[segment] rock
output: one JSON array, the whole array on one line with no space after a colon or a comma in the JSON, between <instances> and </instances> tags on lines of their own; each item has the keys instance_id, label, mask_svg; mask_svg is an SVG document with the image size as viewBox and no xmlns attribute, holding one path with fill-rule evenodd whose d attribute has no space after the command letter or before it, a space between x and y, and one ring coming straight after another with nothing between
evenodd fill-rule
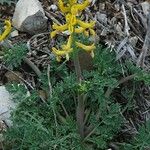
<instances>
[{"instance_id":1,"label":"rock","mask_svg":"<svg viewBox=\"0 0 150 150\"><path fill-rule=\"evenodd\" d=\"M37 0L28 0L30 1L24 0L19 0L16 5L16 6L12 21L13 26L18 30L23 32L27 32L27 33L32 35L44 32L47 30L47 25L48 27L47 21L47 17L46 17L43 9L41 3Z\"/></svg>"},{"instance_id":2,"label":"rock","mask_svg":"<svg viewBox=\"0 0 150 150\"><path fill-rule=\"evenodd\" d=\"M147 16L149 13L150 7L150 3L148 1L144 1L146 2L141 3L142 8L145 15Z\"/></svg>"},{"instance_id":3,"label":"rock","mask_svg":"<svg viewBox=\"0 0 150 150\"><path fill-rule=\"evenodd\" d=\"M6 126L11 126L12 124L11 119L10 121L10 116L12 109L13 109L17 106L16 105L11 99L11 96L7 90L6 90L5 86L0 86L0 120L6 121L4 122L8 125Z\"/></svg>"},{"instance_id":4,"label":"rock","mask_svg":"<svg viewBox=\"0 0 150 150\"><path fill-rule=\"evenodd\" d=\"M11 32L11 36L12 38L18 36L19 34L17 30L13 30L15 31Z\"/></svg>"},{"instance_id":5,"label":"rock","mask_svg":"<svg viewBox=\"0 0 150 150\"><path fill-rule=\"evenodd\" d=\"M97 12L96 15L98 21L104 24L107 24L107 15L103 13Z\"/></svg>"},{"instance_id":6,"label":"rock","mask_svg":"<svg viewBox=\"0 0 150 150\"><path fill-rule=\"evenodd\" d=\"M135 47L138 41L138 37L134 36L135 37L131 37L130 36L129 41L133 48L134 47Z\"/></svg>"},{"instance_id":7,"label":"rock","mask_svg":"<svg viewBox=\"0 0 150 150\"><path fill-rule=\"evenodd\" d=\"M54 12L58 10L58 7L54 4L53 4L49 7L48 8L48 9L54 11Z\"/></svg>"}]
</instances>

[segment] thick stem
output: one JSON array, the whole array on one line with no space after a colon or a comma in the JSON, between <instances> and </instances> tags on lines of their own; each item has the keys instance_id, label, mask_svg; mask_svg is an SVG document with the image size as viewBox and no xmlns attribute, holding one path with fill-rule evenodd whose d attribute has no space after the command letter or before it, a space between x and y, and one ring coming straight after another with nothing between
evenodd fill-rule
<instances>
[{"instance_id":1,"label":"thick stem","mask_svg":"<svg viewBox=\"0 0 150 150\"><path fill-rule=\"evenodd\" d=\"M77 81L80 85L81 84L82 78L82 76L80 64L78 54L75 54L74 58L74 62L75 70L77 77Z\"/></svg>"},{"instance_id":2,"label":"thick stem","mask_svg":"<svg viewBox=\"0 0 150 150\"><path fill-rule=\"evenodd\" d=\"M83 94L78 93L77 99L78 97L78 103L76 111L76 116L78 129L81 137L83 138L84 136L84 103ZM77 76L77 80L78 84L81 84L82 78L81 70L79 60L78 54L75 54L74 58L74 62L75 70Z\"/></svg>"}]
</instances>

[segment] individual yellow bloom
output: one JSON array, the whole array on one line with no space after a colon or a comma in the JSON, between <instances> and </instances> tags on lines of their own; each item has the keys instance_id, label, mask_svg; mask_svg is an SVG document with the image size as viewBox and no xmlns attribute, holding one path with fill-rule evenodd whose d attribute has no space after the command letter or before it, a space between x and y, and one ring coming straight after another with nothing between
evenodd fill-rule
<instances>
[{"instance_id":1,"label":"individual yellow bloom","mask_svg":"<svg viewBox=\"0 0 150 150\"><path fill-rule=\"evenodd\" d=\"M81 27L77 27L79 28L75 28L75 33L83 33L83 32L85 29Z\"/></svg>"},{"instance_id":2,"label":"individual yellow bloom","mask_svg":"<svg viewBox=\"0 0 150 150\"><path fill-rule=\"evenodd\" d=\"M67 50L57 50L54 46L52 49L52 52L56 55L57 59L65 56L68 61L69 58L69 53L73 51L73 49L71 48Z\"/></svg>"},{"instance_id":3,"label":"individual yellow bloom","mask_svg":"<svg viewBox=\"0 0 150 150\"><path fill-rule=\"evenodd\" d=\"M88 45L88 46L83 44L79 42L76 42L76 45L81 48L87 52L89 52L92 58L94 57L94 52L93 52L96 47L95 48L94 42L92 45Z\"/></svg>"},{"instance_id":4,"label":"individual yellow bloom","mask_svg":"<svg viewBox=\"0 0 150 150\"><path fill-rule=\"evenodd\" d=\"M83 11L90 3L90 1L89 0L85 0L85 2L81 4L76 4L76 6L79 11Z\"/></svg>"},{"instance_id":5,"label":"individual yellow bloom","mask_svg":"<svg viewBox=\"0 0 150 150\"><path fill-rule=\"evenodd\" d=\"M89 37L91 34L94 38L96 34L94 30L90 28L88 30L84 30L84 32L83 32L85 36Z\"/></svg>"},{"instance_id":6,"label":"individual yellow bloom","mask_svg":"<svg viewBox=\"0 0 150 150\"><path fill-rule=\"evenodd\" d=\"M62 25L58 25L54 23L52 27L54 27L52 28L60 31L63 31L67 29L68 27L68 25L66 24Z\"/></svg>"},{"instance_id":7,"label":"individual yellow bloom","mask_svg":"<svg viewBox=\"0 0 150 150\"><path fill-rule=\"evenodd\" d=\"M11 28L11 24L9 20L5 20L4 24L5 22L5 30L2 34L1 36L0 34L0 41L3 41L8 35L11 31L12 27Z\"/></svg>"},{"instance_id":8,"label":"individual yellow bloom","mask_svg":"<svg viewBox=\"0 0 150 150\"><path fill-rule=\"evenodd\" d=\"M88 32L85 28L81 27L77 27L79 28L75 28L75 33L79 33L77 34L82 33L84 33L85 36L89 36L89 31L92 36L93 36L97 35L96 34L94 30L90 28L89 30L88 28Z\"/></svg>"},{"instance_id":9,"label":"individual yellow bloom","mask_svg":"<svg viewBox=\"0 0 150 150\"><path fill-rule=\"evenodd\" d=\"M71 7L71 14L76 15L78 14L78 9L77 5L75 5Z\"/></svg>"},{"instance_id":10,"label":"individual yellow bloom","mask_svg":"<svg viewBox=\"0 0 150 150\"><path fill-rule=\"evenodd\" d=\"M60 56L66 55L67 51L63 50L58 50L54 47L52 47L52 51L55 55Z\"/></svg>"},{"instance_id":11,"label":"individual yellow bloom","mask_svg":"<svg viewBox=\"0 0 150 150\"><path fill-rule=\"evenodd\" d=\"M91 21L90 23L85 22L78 19L77 20L77 25L78 23L81 27L86 28L94 28L95 24L95 21Z\"/></svg>"},{"instance_id":12,"label":"individual yellow bloom","mask_svg":"<svg viewBox=\"0 0 150 150\"><path fill-rule=\"evenodd\" d=\"M66 13L69 12L70 8L69 7L65 7L63 2L64 1L60 0L58 1L58 5L62 13Z\"/></svg>"},{"instance_id":13,"label":"individual yellow bloom","mask_svg":"<svg viewBox=\"0 0 150 150\"><path fill-rule=\"evenodd\" d=\"M67 23L70 23L71 18L71 14L69 12L65 17Z\"/></svg>"},{"instance_id":14,"label":"individual yellow bloom","mask_svg":"<svg viewBox=\"0 0 150 150\"><path fill-rule=\"evenodd\" d=\"M88 46L83 44L79 42L76 42L76 45L84 50L88 52L90 52L96 48L94 42L92 45L88 45Z\"/></svg>"},{"instance_id":15,"label":"individual yellow bloom","mask_svg":"<svg viewBox=\"0 0 150 150\"><path fill-rule=\"evenodd\" d=\"M69 13L66 15L66 20L67 24L70 24L75 25L77 22L76 16Z\"/></svg>"},{"instance_id":16,"label":"individual yellow bloom","mask_svg":"<svg viewBox=\"0 0 150 150\"><path fill-rule=\"evenodd\" d=\"M68 51L68 49L71 49L72 41L72 36L70 35L68 39L68 41L66 45L62 45L62 49Z\"/></svg>"},{"instance_id":17,"label":"individual yellow bloom","mask_svg":"<svg viewBox=\"0 0 150 150\"><path fill-rule=\"evenodd\" d=\"M51 38L54 38L58 32L59 31L55 30L51 32L50 35Z\"/></svg>"},{"instance_id":18,"label":"individual yellow bloom","mask_svg":"<svg viewBox=\"0 0 150 150\"><path fill-rule=\"evenodd\" d=\"M97 35L96 34L94 30L90 28L89 31L90 29L90 34L93 36Z\"/></svg>"},{"instance_id":19,"label":"individual yellow bloom","mask_svg":"<svg viewBox=\"0 0 150 150\"><path fill-rule=\"evenodd\" d=\"M77 0L69 0L69 3L71 6L77 3Z\"/></svg>"}]
</instances>

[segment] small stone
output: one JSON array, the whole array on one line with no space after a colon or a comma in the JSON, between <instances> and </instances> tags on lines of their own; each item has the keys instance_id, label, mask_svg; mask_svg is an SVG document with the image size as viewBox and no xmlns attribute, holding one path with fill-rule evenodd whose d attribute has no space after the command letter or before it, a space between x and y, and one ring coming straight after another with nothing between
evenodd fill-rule
<instances>
[{"instance_id":1,"label":"small stone","mask_svg":"<svg viewBox=\"0 0 150 150\"><path fill-rule=\"evenodd\" d=\"M58 7L56 5L52 4L48 9L50 10L57 11L58 9Z\"/></svg>"},{"instance_id":2,"label":"small stone","mask_svg":"<svg viewBox=\"0 0 150 150\"><path fill-rule=\"evenodd\" d=\"M18 36L19 35L17 30L13 30L15 31L11 32L11 36L12 38Z\"/></svg>"},{"instance_id":3,"label":"small stone","mask_svg":"<svg viewBox=\"0 0 150 150\"><path fill-rule=\"evenodd\" d=\"M142 8L145 15L147 16L149 14L150 8L150 3L148 1L144 1L146 2L141 3Z\"/></svg>"},{"instance_id":4,"label":"small stone","mask_svg":"<svg viewBox=\"0 0 150 150\"><path fill-rule=\"evenodd\" d=\"M129 40L129 41L133 48L134 47L135 47L138 41L138 37L134 36L135 37L131 37Z\"/></svg>"}]
</instances>

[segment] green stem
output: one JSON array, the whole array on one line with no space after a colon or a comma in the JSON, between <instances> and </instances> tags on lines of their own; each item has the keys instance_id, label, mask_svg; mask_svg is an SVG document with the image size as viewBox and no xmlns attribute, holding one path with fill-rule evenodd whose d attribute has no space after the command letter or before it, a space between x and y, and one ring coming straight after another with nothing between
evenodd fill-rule
<instances>
[{"instance_id":1,"label":"green stem","mask_svg":"<svg viewBox=\"0 0 150 150\"><path fill-rule=\"evenodd\" d=\"M76 116L78 129L81 137L83 138L84 136L84 101L83 96L85 95L78 93L77 100L78 98L78 103L76 111ZM78 53L76 53L74 57L74 61L75 71L77 76L77 80L78 84L81 84L82 79L82 75L79 61Z\"/></svg>"}]
</instances>

